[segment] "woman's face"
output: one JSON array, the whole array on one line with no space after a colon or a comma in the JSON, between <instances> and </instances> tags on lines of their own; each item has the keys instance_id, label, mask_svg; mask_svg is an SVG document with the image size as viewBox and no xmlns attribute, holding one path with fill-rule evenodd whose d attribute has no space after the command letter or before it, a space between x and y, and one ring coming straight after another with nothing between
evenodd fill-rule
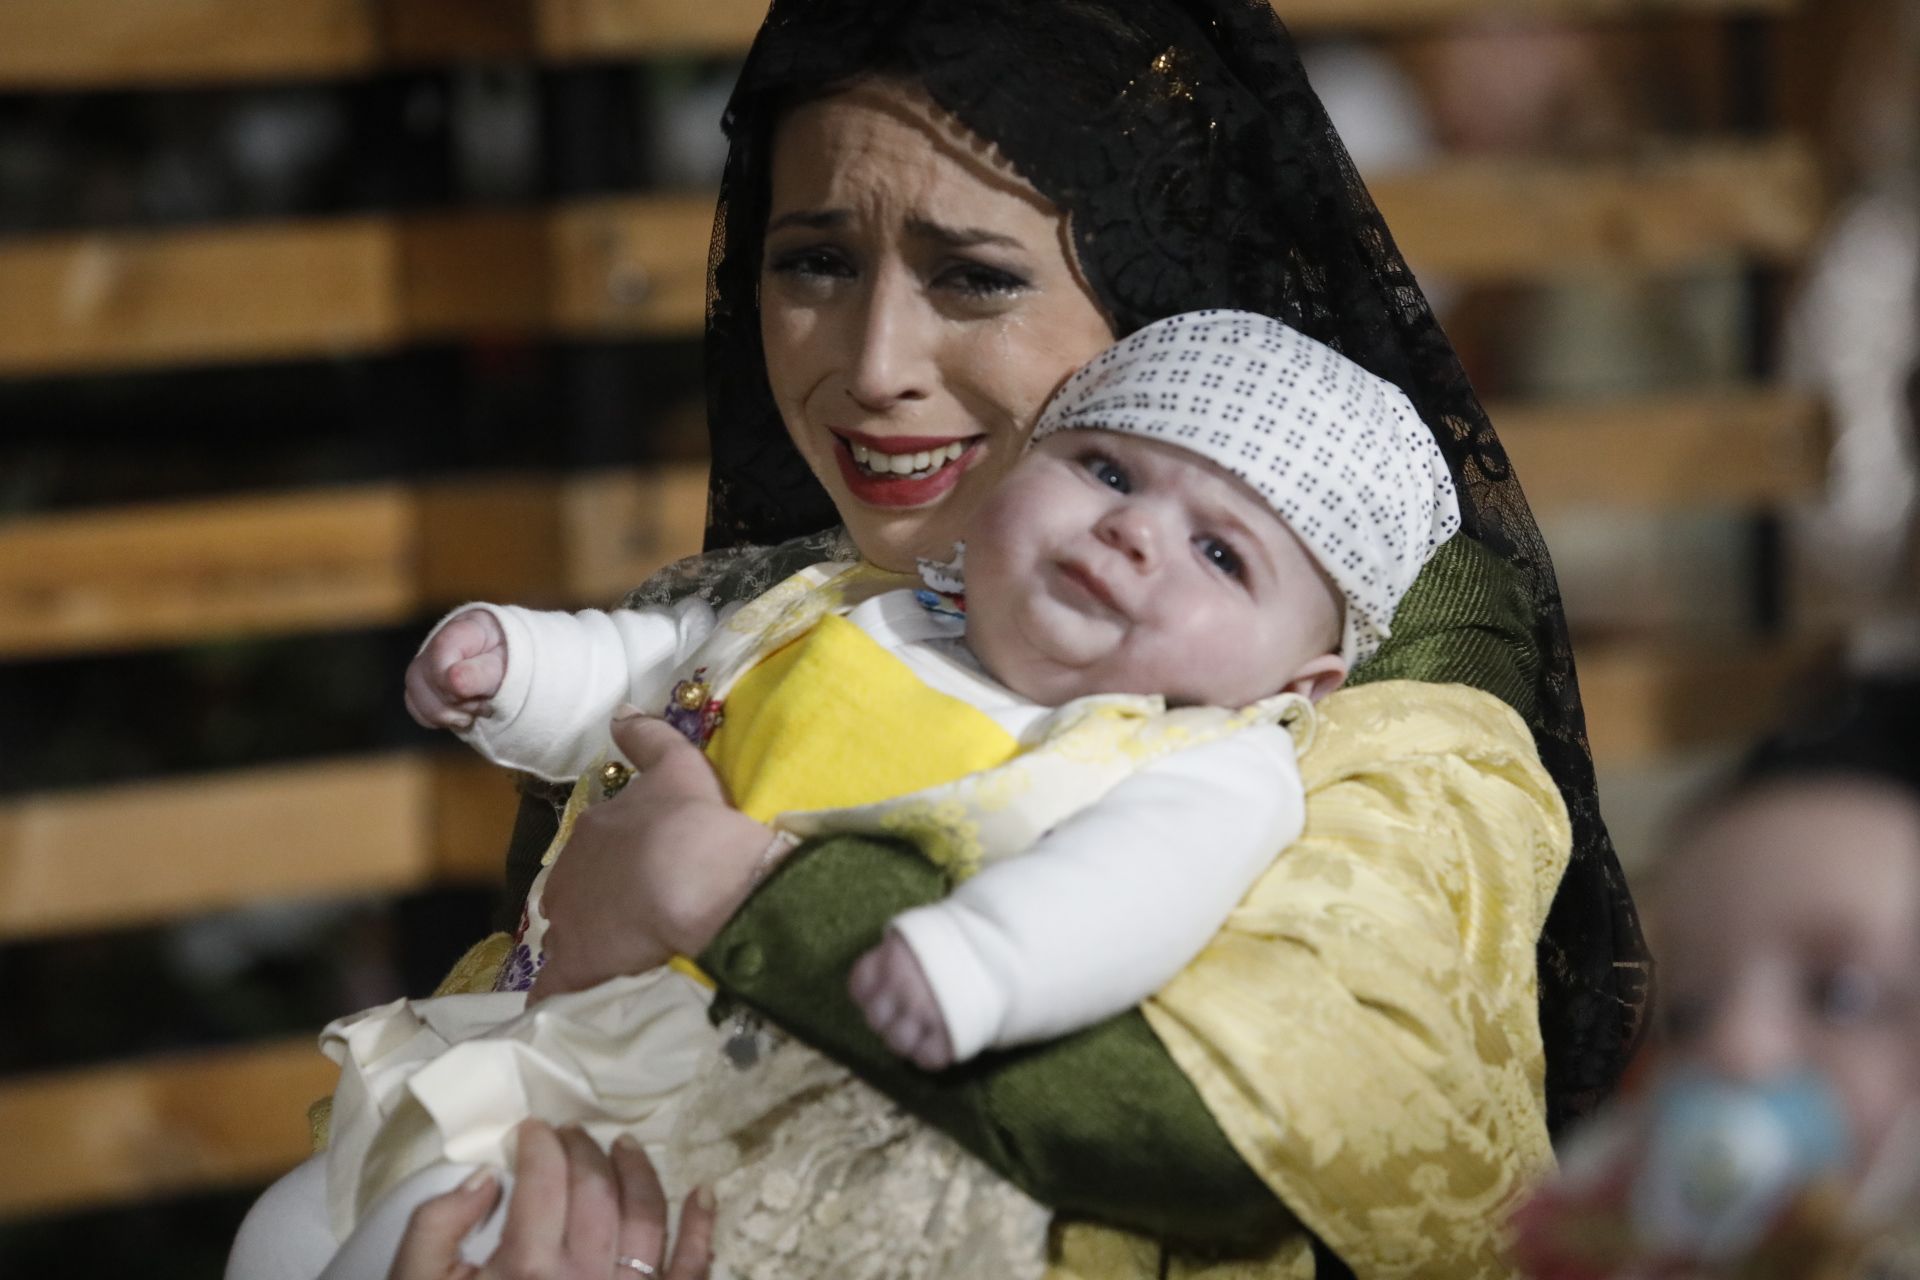
<instances>
[{"instance_id":1,"label":"woman's face","mask_svg":"<svg viewBox=\"0 0 1920 1280\"><path fill-rule=\"evenodd\" d=\"M1895 787L1854 779L1783 781L1739 798L1695 829L1659 886L1653 913L1669 1051L1733 1078L1759 1082L1810 1067L1825 1076L1841 1099L1863 1161L1903 1109L1920 1104L1920 805Z\"/></svg>"},{"instance_id":2,"label":"woman's face","mask_svg":"<svg viewBox=\"0 0 1920 1280\"><path fill-rule=\"evenodd\" d=\"M787 429L868 559L890 568L910 570L917 555L946 559L961 522L1016 461L1047 397L1075 370L1114 338L1073 262L1065 217L976 138L911 89L875 80L792 109L776 130L761 281L761 324L770 386Z\"/></svg>"}]
</instances>

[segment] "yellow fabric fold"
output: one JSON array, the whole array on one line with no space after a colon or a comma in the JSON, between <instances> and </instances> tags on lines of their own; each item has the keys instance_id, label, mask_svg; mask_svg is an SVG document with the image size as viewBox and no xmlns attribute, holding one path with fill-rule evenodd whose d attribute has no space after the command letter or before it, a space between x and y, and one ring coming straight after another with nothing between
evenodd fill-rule
<instances>
[{"instance_id":1,"label":"yellow fabric fold","mask_svg":"<svg viewBox=\"0 0 1920 1280\"><path fill-rule=\"evenodd\" d=\"M1463 686L1389 682L1341 691L1319 703L1320 733L1300 762L1308 797L1306 830L1255 886L1208 949L1144 1007L1147 1018L1238 1150L1297 1217L1361 1277L1506 1276L1504 1221L1518 1195L1553 1164L1544 1110L1544 1055L1538 1029L1534 947L1571 846L1566 811L1522 721L1501 702ZM1216 1280L1313 1274L1298 1238L1265 1259L1223 1262L1170 1257L1166 1274ZM1110 1265L1094 1271L1070 1265L1073 1255L1130 1257L1104 1228L1064 1227L1054 1278L1154 1276L1157 1268Z\"/></svg>"},{"instance_id":2,"label":"yellow fabric fold","mask_svg":"<svg viewBox=\"0 0 1920 1280\"><path fill-rule=\"evenodd\" d=\"M741 811L764 823L782 813L858 806L915 792L1004 763L1018 751L1018 741L981 710L928 686L900 660L845 617L830 615L820 618L813 628L739 677L725 697L723 721L709 743L708 754Z\"/></svg>"}]
</instances>

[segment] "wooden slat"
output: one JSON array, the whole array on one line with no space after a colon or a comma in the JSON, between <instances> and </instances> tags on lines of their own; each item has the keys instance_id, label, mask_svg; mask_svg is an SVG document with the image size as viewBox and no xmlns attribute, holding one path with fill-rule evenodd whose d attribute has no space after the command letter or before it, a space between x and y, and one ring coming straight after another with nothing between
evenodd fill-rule
<instances>
[{"instance_id":1,"label":"wooden slat","mask_svg":"<svg viewBox=\"0 0 1920 1280\"><path fill-rule=\"evenodd\" d=\"M229 636L392 624L465 599L490 598L547 606L609 603L662 565L698 550L704 532L705 468L697 463L552 477L474 478L411 490L393 485L301 492L287 495L158 504L0 522L0 660L188 642Z\"/></svg>"},{"instance_id":2,"label":"wooden slat","mask_svg":"<svg viewBox=\"0 0 1920 1280\"><path fill-rule=\"evenodd\" d=\"M0 86L70 88L284 76L322 77L351 74L371 66L376 50L375 34L365 0L285 0L267 5L240 0L11 0L0 6Z\"/></svg>"},{"instance_id":3,"label":"wooden slat","mask_svg":"<svg viewBox=\"0 0 1920 1280\"><path fill-rule=\"evenodd\" d=\"M1552 405L1489 405L1488 413L1510 455L1530 503L1543 513L1588 505L1683 509L1739 505L1762 506L1813 493L1825 482L1825 416L1817 398L1785 391L1729 388L1722 391L1625 401Z\"/></svg>"},{"instance_id":4,"label":"wooden slat","mask_svg":"<svg viewBox=\"0 0 1920 1280\"><path fill-rule=\"evenodd\" d=\"M579 336L615 334L652 335L699 335L704 322L707 262L714 212L714 199L700 195L605 199L578 203L554 212L550 240L555 270L551 293L552 323L556 332Z\"/></svg>"},{"instance_id":5,"label":"wooden slat","mask_svg":"<svg viewBox=\"0 0 1920 1280\"><path fill-rule=\"evenodd\" d=\"M768 9L766 0L539 0L539 39L543 53L559 58L621 58L693 53L743 53Z\"/></svg>"},{"instance_id":6,"label":"wooden slat","mask_svg":"<svg viewBox=\"0 0 1920 1280\"><path fill-rule=\"evenodd\" d=\"M568 486L562 518L566 532L569 587L576 601L612 603L659 568L699 549L704 536L707 496L706 466L683 464L642 471L612 471L581 478Z\"/></svg>"},{"instance_id":7,"label":"wooden slat","mask_svg":"<svg viewBox=\"0 0 1920 1280\"><path fill-rule=\"evenodd\" d=\"M153 923L265 901L396 893L450 880L496 882L515 803L510 775L475 758L393 754L22 797L0 805L0 938L13 939Z\"/></svg>"},{"instance_id":8,"label":"wooden slat","mask_svg":"<svg viewBox=\"0 0 1920 1280\"><path fill-rule=\"evenodd\" d=\"M699 5L680 0L543 0L540 6L542 52L558 58L637 57L689 52L725 53L745 50L766 10L765 0L709 0ZM1273 0L1273 6L1293 31L1388 31L1458 23L1496 16L1549 21L1629 20L1684 15L1783 15L1797 10L1800 0Z\"/></svg>"},{"instance_id":9,"label":"wooden slat","mask_svg":"<svg viewBox=\"0 0 1920 1280\"><path fill-rule=\"evenodd\" d=\"M319 1053L312 1036L284 1041L0 1081L0 1148L11 1155L0 1170L0 1218L264 1182L311 1154L305 1111L311 1101L332 1091L339 1069Z\"/></svg>"},{"instance_id":10,"label":"wooden slat","mask_svg":"<svg viewBox=\"0 0 1920 1280\"><path fill-rule=\"evenodd\" d=\"M9 0L0 6L0 89L77 90L359 76L392 66L471 59L513 59L533 50L534 16L528 0Z\"/></svg>"},{"instance_id":11,"label":"wooden slat","mask_svg":"<svg viewBox=\"0 0 1920 1280\"><path fill-rule=\"evenodd\" d=\"M161 644L233 633L369 625L397 620L416 605L413 504L405 491L392 485L271 497L157 505L51 516L0 524L0 658Z\"/></svg>"},{"instance_id":12,"label":"wooden slat","mask_svg":"<svg viewBox=\"0 0 1920 1280\"><path fill-rule=\"evenodd\" d=\"M1789 694L1799 681L1832 661L1831 647L1816 641L1789 641L1766 646L1729 637L1719 642L1576 644L1577 671L1595 760L1604 768L1632 767L1684 748L1748 739L1778 724Z\"/></svg>"},{"instance_id":13,"label":"wooden slat","mask_svg":"<svg viewBox=\"0 0 1920 1280\"><path fill-rule=\"evenodd\" d=\"M1431 169L1370 180L1370 188L1400 248L1421 273L1461 280L1547 279L1594 272L1653 273L1705 262L1745 259L1789 263L1806 253L1821 225L1823 196L1811 152L1794 140L1750 145L1714 144L1626 162L1590 163L1503 159L1459 159Z\"/></svg>"},{"instance_id":14,"label":"wooden slat","mask_svg":"<svg viewBox=\"0 0 1920 1280\"><path fill-rule=\"evenodd\" d=\"M0 374L77 372L118 367L320 355L392 346L404 335L398 296L401 260L394 224L376 217L171 231L37 237L0 244L0 334Z\"/></svg>"},{"instance_id":15,"label":"wooden slat","mask_svg":"<svg viewBox=\"0 0 1920 1280\"><path fill-rule=\"evenodd\" d=\"M0 6L0 89L72 89L366 75L391 66L475 59L607 59L744 52L767 8L763 0L299 0L9 0ZM1500 15L1543 20L1627 20L1677 15L1787 14L1798 8L1797 0L1275 0L1275 7L1296 31L1416 28Z\"/></svg>"}]
</instances>

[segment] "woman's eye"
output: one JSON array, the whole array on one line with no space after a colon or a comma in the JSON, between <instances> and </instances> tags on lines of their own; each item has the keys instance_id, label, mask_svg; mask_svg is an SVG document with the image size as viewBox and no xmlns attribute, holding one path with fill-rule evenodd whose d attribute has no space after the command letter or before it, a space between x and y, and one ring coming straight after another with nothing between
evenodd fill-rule
<instances>
[{"instance_id":1,"label":"woman's eye","mask_svg":"<svg viewBox=\"0 0 1920 1280\"><path fill-rule=\"evenodd\" d=\"M770 255L767 264L768 272L799 278L849 278L853 273L851 265L839 252L819 247L807 247Z\"/></svg>"},{"instance_id":2,"label":"woman's eye","mask_svg":"<svg viewBox=\"0 0 1920 1280\"><path fill-rule=\"evenodd\" d=\"M1195 540L1203 558L1229 577L1243 580L1245 575L1245 564L1238 552L1228 543L1216 537L1204 535Z\"/></svg>"},{"instance_id":3,"label":"woman's eye","mask_svg":"<svg viewBox=\"0 0 1920 1280\"><path fill-rule=\"evenodd\" d=\"M939 283L968 297L981 299L1002 297L1019 292L1028 287L1028 281L1022 276L997 268L978 263L961 263L949 268L940 275Z\"/></svg>"},{"instance_id":4,"label":"woman's eye","mask_svg":"<svg viewBox=\"0 0 1920 1280\"><path fill-rule=\"evenodd\" d=\"M1096 481L1122 494L1130 493L1132 489L1130 478L1124 470L1103 455L1091 454L1082 459L1083 465Z\"/></svg>"}]
</instances>

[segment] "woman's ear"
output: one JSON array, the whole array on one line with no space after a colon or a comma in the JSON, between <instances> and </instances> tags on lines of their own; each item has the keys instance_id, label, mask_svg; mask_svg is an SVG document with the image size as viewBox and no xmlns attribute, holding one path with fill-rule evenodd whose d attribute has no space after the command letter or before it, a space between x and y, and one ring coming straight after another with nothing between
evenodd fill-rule
<instances>
[{"instance_id":1,"label":"woman's ear","mask_svg":"<svg viewBox=\"0 0 1920 1280\"><path fill-rule=\"evenodd\" d=\"M1339 687L1347 676L1347 663L1339 653L1325 653L1307 662L1284 687L1281 692L1294 693L1316 702Z\"/></svg>"}]
</instances>

